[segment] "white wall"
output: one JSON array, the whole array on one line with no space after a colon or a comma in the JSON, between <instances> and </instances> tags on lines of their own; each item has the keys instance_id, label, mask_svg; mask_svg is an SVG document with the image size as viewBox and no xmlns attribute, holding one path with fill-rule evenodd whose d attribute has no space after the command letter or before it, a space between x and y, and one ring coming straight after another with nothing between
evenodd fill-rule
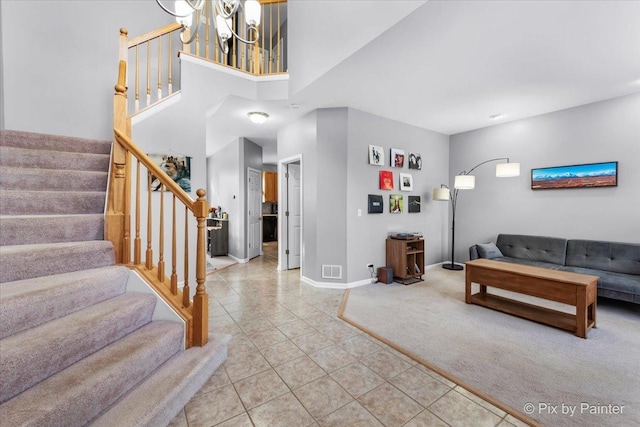
<instances>
[{"instance_id":1,"label":"white wall","mask_svg":"<svg viewBox=\"0 0 640 427\"><path fill-rule=\"evenodd\" d=\"M117 78L119 29L125 27L131 36L140 35L171 22L172 18L160 9L154 0L143 0L124 2L100 0L86 1L42 1L2 1L2 74L4 93L1 102L4 108L4 126L8 129L21 130L102 139L113 139L113 104L112 97Z\"/></svg>"},{"instance_id":2,"label":"white wall","mask_svg":"<svg viewBox=\"0 0 640 427\"><path fill-rule=\"evenodd\" d=\"M475 190L460 191L456 221L456 260L462 261L468 260L468 248L471 244L494 241L498 233L513 233L640 243L640 103L640 93L595 103L451 136L451 152L450 183L455 174L485 160L497 157L508 157L521 164L521 176L516 178L496 178L494 164L484 165L477 169ZM531 168L604 162L619 161L619 178L618 187L573 189L531 190Z\"/></svg>"}]
</instances>

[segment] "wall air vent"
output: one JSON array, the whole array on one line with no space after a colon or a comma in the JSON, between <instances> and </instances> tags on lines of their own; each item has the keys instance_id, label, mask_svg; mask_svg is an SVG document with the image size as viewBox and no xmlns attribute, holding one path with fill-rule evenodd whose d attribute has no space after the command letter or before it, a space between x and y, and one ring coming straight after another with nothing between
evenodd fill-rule
<instances>
[{"instance_id":1,"label":"wall air vent","mask_svg":"<svg viewBox=\"0 0 640 427\"><path fill-rule=\"evenodd\" d=\"M327 279L342 279L342 266L340 265L322 265L322 278Z\"/></svg>"}]
</instances>

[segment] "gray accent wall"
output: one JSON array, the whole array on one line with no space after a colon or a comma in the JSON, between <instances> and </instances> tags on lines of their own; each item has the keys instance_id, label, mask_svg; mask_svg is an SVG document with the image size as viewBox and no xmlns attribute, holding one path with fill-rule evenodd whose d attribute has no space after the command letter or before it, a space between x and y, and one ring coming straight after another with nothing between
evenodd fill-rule
<instances>
[{"instance_id":1,"label":"gray accent wall","mask_svg":"<svg viewBox=\"0 0 640 427\"><path fill-rule=\"evenodd\" d=\"M456 221L456 261L468 261L468 247L473 244L494 241L498 233L511 233L571 238L605 240L640 243L640 93L599 102L455 135L450 137L450 183L458 172L493 157L508 157L521 164L521 176L516 178L496 178L494 163L482 166L476 170L476 189L460 191ZM544 190L531 190L531 168L604 162L619 161L618 187Z\"/></svg>"},{"instance_id":2,"label":"gray accent wall","mask_svg":"<svg viewBox=\"0 0 640 427\"><path fill-rule=\"evenodd\" d=\"M368 279L370 274L366 266L371 261L376 267L385 266L386 237L389 232L401 231L420 232L424 234L426 250L425 265L440 262L446 250L447 203L433 203L430 195L433 188L446 180L448 172L448 136L408 125L353 109L337 108L316 110L278 133L278 155L281 159L301 154L303 187L303 276L318 282L352 283ZM412 173L414 190L409 192L379 190L379 170L393 170L395 188L399 188L399 172ZM423 160L422 170L409 170L406 164L402 169L389 167L391 147L419 153ZM368 144L384 146L387 166L381 167L368 164ZM381 214L367 214L367 194L383 194L385 212ZM343 280L321 279L322 264L343 265ZM400 214L389 214L389 194L401 193L405 196L405 211ZM406 209L407 195L421 195L421 213L408 213Z\"/></svg>"}]
</instances>

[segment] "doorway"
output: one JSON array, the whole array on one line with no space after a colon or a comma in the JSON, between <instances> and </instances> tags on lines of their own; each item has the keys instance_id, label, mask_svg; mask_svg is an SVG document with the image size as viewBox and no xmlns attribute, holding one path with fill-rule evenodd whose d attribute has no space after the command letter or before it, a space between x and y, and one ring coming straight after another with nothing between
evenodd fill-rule
<instances>
[{"instance_id":1,"label":"doorway","mask_svg":"<svg viewBox=\"0 0 640 427\"><path fill-rule=\"evenodd\" d=\"M302 202L303 198L302 173L302 159L300 155L279 161L279 186L280 190L279 205L279 216L278 239L279 243L278 254L278 269L282 270L301 269L303 261L303 215Z\"/></svg>"},{"instance_id":2,"label":"doorway","mask_svg":"<svg viewBox=\"0 0 640 427\"><path fill-rule=\"evenodd\" d=\"M262 193L262 186L261 171L252 168L248 168L247 173L248 205L247 228L247 241L248 245L247 252L247 258L250 259L260 256L262 244L262 233L260 221L262 211L261 207Z\"/></svg>"}]
</instances>

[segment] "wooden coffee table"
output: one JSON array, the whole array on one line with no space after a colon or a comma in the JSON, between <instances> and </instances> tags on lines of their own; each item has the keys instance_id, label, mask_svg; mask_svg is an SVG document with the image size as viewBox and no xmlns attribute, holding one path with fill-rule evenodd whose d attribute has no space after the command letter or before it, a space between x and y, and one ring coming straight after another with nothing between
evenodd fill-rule
<instances>
[{"instance_id":1,"label":"wooden coffee table","mask_svg":"<svg viewBox=\"0 0 640 427\"><path fill-rule=\"evenodd\" d=\"M484 259L477 259L466 263L466 282L465 303L476 304L573 332L579 337L586 339L588 330L596 327L596 300L598 276L588 275ZM576 314L574 315L487 293L487 286L576 306ZM480 292L472 294L472 283L480 283Z\"/></svg>"}]
</instances>

